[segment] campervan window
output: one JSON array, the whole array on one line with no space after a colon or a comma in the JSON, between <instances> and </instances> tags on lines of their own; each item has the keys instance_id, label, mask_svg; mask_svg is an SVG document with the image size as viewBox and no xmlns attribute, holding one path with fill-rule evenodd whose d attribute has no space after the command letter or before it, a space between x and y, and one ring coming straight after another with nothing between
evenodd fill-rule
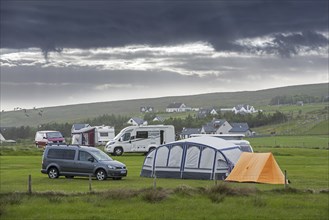
<instances>
[{"instance_id":1,"label":"campervan window","mask_svg":"<svg viewBox=\"0 0 329 220\"><path fill-rule=\"evenodd\" d=\"M131 133L129 132L125 133L122 137L122 141L126 141L130 140Z\"/></svg>"},{"instance_id":2,"label":"campervan window","mask_svg":"<svg viewBox=\"0 0 329 220\"><path fill-rule=\"evenodd\" d=\"M148 131L137 131L136 134L136 138L148 138Z\"/></svg>"}]
</instances>

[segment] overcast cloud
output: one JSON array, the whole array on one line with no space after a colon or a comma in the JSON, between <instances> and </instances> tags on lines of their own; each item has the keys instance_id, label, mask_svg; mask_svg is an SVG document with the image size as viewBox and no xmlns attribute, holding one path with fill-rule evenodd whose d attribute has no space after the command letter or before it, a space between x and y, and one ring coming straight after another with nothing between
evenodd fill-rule
<instances>
[{"instance_id":1,"label":"overcast cloud","mask_svg":"<svg viewBox=\"0 0 329 220\"><path fill-rule=\"evenodd\" d=\"M292 1L165 1L119 1L59 0L27 1L1 0L0 22L1 26L1 110L11 110L15 107L29 108L116 100L231 91L256 90L291 85L328 82L328 44L329 40L328 27L328 0Z\"/></svg>"}]
</instances>

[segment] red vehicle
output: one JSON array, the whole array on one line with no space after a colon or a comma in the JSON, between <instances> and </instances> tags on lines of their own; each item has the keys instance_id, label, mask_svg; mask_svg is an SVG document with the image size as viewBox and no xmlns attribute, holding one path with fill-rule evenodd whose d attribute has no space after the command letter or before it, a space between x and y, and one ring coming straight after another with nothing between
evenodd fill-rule
<instances>
[{"instance_id":1,"label":"red vehicle","mask_svg":"<svg viewBox=\"0 0 329 220\"><path fill-rule=\"evenodd\" d=\"M61 144L65 143L65 140L61 132L57 131L52 131L48 130L50 131L37 131L35 137L35 141L36 147L41 148L39 147L45 148L46 145L57 144Z\"/></svg>"}]
</instances>

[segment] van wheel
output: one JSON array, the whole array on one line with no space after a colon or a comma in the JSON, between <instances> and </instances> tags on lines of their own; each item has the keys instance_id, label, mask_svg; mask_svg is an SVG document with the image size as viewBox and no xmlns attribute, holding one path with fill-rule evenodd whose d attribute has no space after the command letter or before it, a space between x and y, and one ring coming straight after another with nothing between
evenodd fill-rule
<instances>
[{"instance_id":1,"label":"van wheel","mask_svg":"<svg viewBox=\"0 0 329 220\"><path fill-rule=\"evenodd\" d=\"M96 176L97 180L103 181L104 180L107 178L106 173L103 169L100 169L96 171Z\"/></svg>"},{"instance_id":2,"label":"van wheel","mask_svg":"<svg viewBox=\"0 0 329 220\"><path fill-rule=\"evenodd\" d=\"M57 168L53 167L51 167L48 171L48 177L51 179L55 179L59 177L59 173Z\"/></svg>"},{"instance_id":3,"label":"van wheel","mask_svg":"<svg viewBox=\"0 0 329 220\"><path fill-rule=\"evenodd\" d=\"M121 156L123 153L123 149L120 147L116 147L114 150L113 155L116 156Z\"/></svg>"}]
</instances>

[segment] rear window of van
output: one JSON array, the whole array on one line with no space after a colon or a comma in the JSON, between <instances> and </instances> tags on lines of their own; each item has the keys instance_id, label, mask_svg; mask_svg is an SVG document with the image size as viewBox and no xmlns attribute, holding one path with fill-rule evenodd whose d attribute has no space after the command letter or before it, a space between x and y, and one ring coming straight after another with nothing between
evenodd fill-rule
<instances>
[{"instance_id":1,"label":"rear window of van","mask_svg":"<svg viewBox=\"0 0 329 220\"><path fill-rule=\"evenodd\" d=\"M47 157L53 159L59 159L74 160L75 154L75 150L63 149L49 149Z\"/></svg>"}]
</instances>

